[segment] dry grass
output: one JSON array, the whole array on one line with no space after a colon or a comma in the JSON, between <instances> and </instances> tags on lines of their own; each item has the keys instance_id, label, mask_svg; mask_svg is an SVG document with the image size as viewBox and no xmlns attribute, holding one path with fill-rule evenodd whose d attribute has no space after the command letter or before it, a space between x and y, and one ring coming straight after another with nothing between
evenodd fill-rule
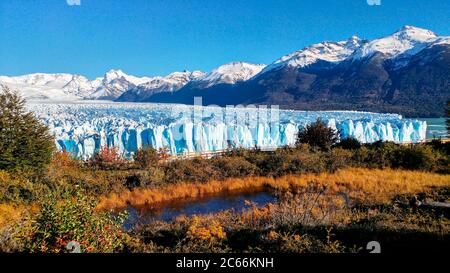
<instances>
[{"instance_id":1,"label":"dry grass","mask_svg":"<svg viewBox=\"0 0 450 273\"><path fill-rule=\"evenodd\" d=\"M22 206L16 206L9 204L0 204L0 228L6 226L7 224L12 223L18 221L21 217L26 208Z\"/></svg>"},{"instance_id":2,"label":"dry grass","mask_svg":"<svg viewBox=\"0 0 450 273\"><path fill-rule=\"evenodd\" d=\"M432 187L441 187L450 186L450 175L443 175L426 172L398 170L384 169L385 170L375 169L350 168L332 173L308 174L296 176L290 175L279 178L254 177L230 179L225 181L213 181L205 183L183 183L148 189L140 189L129 191L100 198L100 202L97 208L101 210L117 209L125 207L129 204L136 206L152 205L184 198L195 198L210 195L253 190L261 190L265 187L285 191L295 188L302 188L311 183L326 187L329 194L344 193L355 201L369 203L389 203L395 195L401 194L425 192Z\"/></svg>"}]
</instances>

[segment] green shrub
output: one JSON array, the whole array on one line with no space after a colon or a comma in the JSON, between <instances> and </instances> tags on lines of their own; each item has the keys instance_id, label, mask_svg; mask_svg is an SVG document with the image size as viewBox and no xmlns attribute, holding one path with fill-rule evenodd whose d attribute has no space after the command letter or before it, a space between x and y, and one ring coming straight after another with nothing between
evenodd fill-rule
<instances>
[{"instance_id":1,"label":"green shrub","mask_svg":"<svg viewBox=\"0 0 450 273\"><path fill-rule=\"evenodd\" d=\"M339 137L339 133L335 130L326 126L319 118L317 121L311 124L309 124L304 128L299 131L297 137L297 146L300 144L308 144L314 148L318 148L322 150L328 150L334 145L338 142Z\"/></svg>"},{"instance_id":2,"label":"green shrub","mask_svg":"<svg viewBox=\"0 0 450 273\"><path fill-rule=\"evenodd\" d=\"M392 164L395 155L395 151L399 149L399 145L392 142L386 142L378 141L371 144L364 144L369 150L366 158L364 158L364 162L368 167L383 168L388 168L393 167Z\"/></svg>"},{"instance_id":3,"label":"green shrub","mask_svg":"<svg viewBox=\"0 0 450 273\"><path fill-rule=\"evenodd\" d=\"M445 171L446 167L444 166L448 165L448 157L445 156L443 152L433 149L433 144L416 144L402 145L391 142L383 142L379 141L371 144L365 144L359 149L353 151L352 159L354 166L381 168L400 168L412 170L423 170L432 171L436 170Z\"/></svg>"},{"instance_id":4,"label":"green shrub","mask_svg":"<svg viewBox=\"0 0 450 273\"><path fill-rule=\"evenodd\" d=\"M260 174L264 176L274 176L276 177L285 174L289 163L286 154L275 152L269 152L271 153L266 153L264 157L263 155L261 162L260 160L257 165L260 170Z\"/></svg>"},{"instance_id":5,"label":"green shrub","mask_svg":"<svg viewBox=\"0 0 450 273\"><path fill-rule=\"evenodd\" d=\"M417 144L419 145L404 146L400 146L394 153L392 157L392 162L391 164L393 168L401 168L413 170L428 170L426 171L434 170L437 166L437 155L433 151L433 150L430 146Z\"/></svg>"},{"instance_id":6,"label":"green shrub","mask_svg":"<svg viewBox=\"0 0 450 273\"><path fill-rule=\"evenodd\" d=\"M335 147L336 147L348 150L356 150L361 148L361 144L357 139L350 137L338 141L340 142L335 145Z\"/></svg>"},{"instance_id":7,"label":"green shrub","mask_svg":"<svg viewBox=\"0 0 450 273\"><path fill-rule=\"evenodd\" d=\"M20 238L24 243L24 249L28 252L48 252L52 253L65 252L69 252L67 246L69 242L74 241L80 244L81 252L111 252L120 251L123 247L126 240L126 235L122 232L121 227L124 220L124 215L113 217L108 213L95 213L96 199L90 198L78 191L74 197L67 194L63 200L58 201L54 198L50 197L41 203L40 210L36 216L25 221L20 227Z\"/></svg>"},{"instance_id":8,"label":"green shrub","mask_svg":"<svg viewBox=\"0 0 450 273\"><path fill-rule=\"evenodd\" d=\"M426 144L430 146L434 149L432 150L434 150L442 153L449 158L450 158L450 141L445 142L440 139L434 139L430 142Z\"/></svg>"}]
</instances>

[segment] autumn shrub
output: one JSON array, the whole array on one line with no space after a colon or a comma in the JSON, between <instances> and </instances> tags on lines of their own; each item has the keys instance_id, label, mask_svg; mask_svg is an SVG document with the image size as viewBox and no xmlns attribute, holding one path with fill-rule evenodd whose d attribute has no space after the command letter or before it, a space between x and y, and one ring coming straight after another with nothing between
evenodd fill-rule
<instances>
[{"instance_id":1,"label":"autumn shrub","mask_svg":"<svg viewBox=\"0 0 450 273\"><path fill-rule=\"evenodd\" d=\"M174 183L186 181L197 182L205 182L212 179L218 177L217 170L211 165L207 159L199 158L195 158L190 160L175 160L167 163L164 167L164 181L168 183Z\"/></svg>"},{"instance_id":2,"label":"autumn shrub","mask_svg":"<svg viewBox=\"0 0 450 273\"><path fill-rule=\"evenodd\" d=\"M8 172L0 170L0 202L8 203L23 204L23 203L27 204L36 201L45 196L50 192L50 188L46 184L34 181L30 178L23 174L19 172Z\"/></svg>"},{"instance_id":3,"label":"autumn shrub","mask_svg":"<svg viewBox=\"0 0 450 273\"><path fill-rule=\"evenodd\" d=\"M249 150L241 149L236 149L232 151L226 156L231 157L237 156L242 157L247 161L260 168L260 167L269 155L268 154L272 155L274 153L272 152L264 152L258 149L247 149Z\"/></svg>"},{"instance_id":4,"label":"autumn shrub","mask_svg":"<svg viewBox=\"0 0 450 273\"><path fill-rule=\"evenodd\" d=\"M258 172L258 167L246 160L242 157L237 156L235 157L216 157L210 160L211 163L217 171L221 179L227 178L238 177L244 177L256 175Z\"/></svg>"},{"instance_id":5,"label":"autumn shrub","mask_svg":"<svg viewBox=\"0 0 450 273\"><path fill-rule=\"evenodd\" d=\"M57 169L65 168L66 169L79 169L82 165L81 161L74 157L71 153L64 151L58 151L53 154L50 167Z\"/></svg>"},{"instance_id":6,"label":"autumn shrub","mask_svg":"<svg viewBox=\"0 0 450 273\"><path fill-rule=\"evenodd\" d=\"M18 229L15 227L17 226L9 225L8 226L0 228L0 253L19 253L24 251L24 247L22 241L17 240L18 235Z\"/></svg>"},{"instance_id":7,"label":"autumn shrub","mask_svg":"<svg viewBox=\"0 0 450 273\"><path fill-rule=\"evenodd\" d=\"M264 252L287 253L337 253L352 252L341 242L334 239L330 228L324 239L320 236L304 233L303 234L293 231L280 231L272 230L263 235L260 244L264 247Z\"/></svg>"},{"instance_id":8,"label":"autumn shrub","mask_svg":"<svg viewBox=\"0 0 450 273\"><path fill-rule=\"evenodd\" d=\"M326 159L325 152L318 150L313 151L308 144L303 144L294 149L289 157L288 172L292 174L313 173L318 173L326 171L327 163Z\"/></svg>"},{"instance_id":9,"label":"autumn shrub","mask_svg":"<svg viewBox=\"0 0 450 273\"><path fill-rule=\"evenodd\" d=\"M330 172L334 172L340 169L348 167L356 166L359 164L354 164L352 161L353 157L353 153L351 151L341 148L333 148L327 155L327 171Z\"/></svg>"},{"instance_id":10,"label":"autumn shrub","mask_svg":"<svg viewBox=\"0 0 450 273\"><path fill-rule=\"evenodd\" d=\"M36 216L32 216L19 226L20 234L19 238L24 242L24 250L28 252L42 252L49 253L70 252L67 247L69 242L73 241L79 244L82 252L111 252L120 251L123 247L126 240L126 236L122 231L121 226L124 220L124 215L113 216L109 213L105 212L95 212L96 200L85 195L81 191L77 191L75 196L67 195L63 199L58 201L51 196L40 204L40 209Z\"/></svg>"},{"instance_id":11,"label":"autumn shrub","mask_svg":"<svg viewBox=\"0 0 450 273\"><path fill-rule=\"evenodd\" d=\"M191 219L183 220L187 222L187 228L184 234L182 234L182 239L174 249L175 252L192 253L222 253L230 251L226 245L227 234L224 229L224 228L220 222L214 219L201 218L194 215Z\"/></svg>"},{"instance_id":12,"label":"autumn shrub","mask_svg":"<svg viewBox=\"0 0 450 273\"><path fill-rule=\"evenodd\" d=\"M35 185L44 185L48 188L48 192L50 192L56 197L60 198L63 193L67 191L73 191L77 185L85 187L90 176L83 166L83 162L75 158L69 152L55 152L51 161L44 174L39 179L34 182Z\"/></svg>"},{"instance_id":13,"label":"autumn shrub","mask_svg":"<svg viewBox=\"0 0 450 273\"><path fill-rule=\"evenodd\" d=\"M156 150L150 146L146 146L142 148L141 147L138 151L137 150L133 156L133 158L134 162L138 164L140 167L144 169L153 168L157 166L160 159L160 156L157 150Z\"/></svg>"},{"instance_id":14,"label":"autumn shrub","mask_svg":"<svg viewBox=\"0 0 450 273\"><path fill-rule=\"evenodd\" d=\"M195 214L192 218L191 223L187 231L187 237L194 240L203 240L211 242L222 240L226 238L226 233L221 225L218 221L214 220L208 223L200 223L199 219Z\"/></svg>"},{"instance_id":15,"label":"autumn shrub","mask_svg":"<svg viewBox=\"0 0 450 273\"><path fill-rule=\"evenodd\" d=\"M11 174L3 170L0 170L0 202L22 202L22 200L27 200L27 201L31 200L31 193L33 189L33 184L19 176Z\"/></svg>"},{"instance_id":16,"label":"autumn shrub","mask_svg":"<svg viewBox=\"0 0 450 273\"><path fill-rule=\"evenodd\" d=\"M89 165L94 168L97 168L106 170L111 169L109 170L119 169L125 166L127 162L119 153L117 147L113 147L103 146L89 161Z\"/></svg>"},{"instance_id":17,"label":"autumn shrub","mask_svg":"<svg viewBox=\"0 0 450 273\"><path fill-rule=\"evenodd\" d=\"M373 155L372 150L368 148L369 147L362 145L359 149L355 150L352 150L352 162L354 166L367 167L377 167L375 163L371 161Z\"/></svg>"}]
</instances>

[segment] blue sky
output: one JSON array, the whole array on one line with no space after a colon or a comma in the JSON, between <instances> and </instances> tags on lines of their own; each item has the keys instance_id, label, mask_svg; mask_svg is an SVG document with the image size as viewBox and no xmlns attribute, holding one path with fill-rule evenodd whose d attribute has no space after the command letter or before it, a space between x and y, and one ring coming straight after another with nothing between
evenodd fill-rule
<instances>
[{"instance_id":1,"label":"blue sky","mask_svg":"<svg viewBox=\"0 0 450 273\"><path fill-rule=\"evenodd\" d=\"M208 71L222 64L233 61L244 61L256 63L270 63L281 56L313 43L325 40L342 40L356 34L362 38L374 38L390 34L404 25L412 25L430 29L441 35L450 35L450 1L438 0L381 0L380 6L369 6L366 0L222 0L81 0L81 6L68 6L65 0L0 0L0 75L16 75L39 72L53 73L58 72L77 73L92 78L103 75L107 70L120 68L127 73L139 76L165 75L173 71L198 70Z\"/></svg>"}]
</instances>

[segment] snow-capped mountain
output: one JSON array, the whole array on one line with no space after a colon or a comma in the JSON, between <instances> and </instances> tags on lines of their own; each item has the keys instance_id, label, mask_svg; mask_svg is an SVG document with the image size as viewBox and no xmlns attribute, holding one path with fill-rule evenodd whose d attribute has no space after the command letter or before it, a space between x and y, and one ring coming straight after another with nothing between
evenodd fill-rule
<instances>
[{"instance_id":1,"label":"snow-capped mountain","mask_svg":"<svg viewBox=\"0 0 450 273\"><path fill-rule=\"evenodd\" d=\"M83 76L67 74L49 74L37 73L22 76L12 77L0 76L0 83L9 87L14 90L19 90L24 98L28 100L76 100L88 95L95 87L93 82L91 82Z\"/></svg>"},{"instance_id":2,"label":"snow-capped mountain","mask_svg":"<svg viewBox=\"0 0 450 273\"><path fill-rule=\"evenodd\" d=\"M102 77L97 78L91 81L81 75L69 74L48 74L40 73L14 77L0 76L0 83L20 91L23 97L29 100L57 100L62 101L83 100L90 99L94 100L98 99L124 101L143 101L152 95L164 92L172 92L177 91L190 82L198 88L208 88L218 84L233 84L247 80L260 72L266 66L262 65L257 65L241 62L234 62L219 67L210 73L206 73L199 71L193 71L175 72L163 77L162 76L150 77L137 77L125 74L122 70L111 70Z\"/></svg>"},{"instance_id":3,"label":"snow-capped mountain","mask_svg":"<svg viewBox=\"0 0 450 273\"><path fill-rule=\"evenodd\" d=\"M152 78L144 77L140 78L128 75L120 70L111 70L101 77L91 81L84 76L73 74L49 74L39 73L13 77L0 76L0 84L4 84L14 90L20 91L23 97L29 100L52 100L67 101L87 99L115 99L124 92L141 84L150 80Z\"/></svg>"},{"instance_id":4,"label":"snow-capped mountain","mask_svg":"<svg viewBox=\"0 0 450 273\"><path fill-rule=\"evenodd\" d=\"M156 95L169 96L177 96L176 92L184 89L182 88L206 89L222 84L231 85L248 80L259 73L266 66L261 64L253 64L242 62L233 62L220 66L209 73L205 73L200 71L188 72L176 72L164 77L155 77L150 81L131 89L120 96L116 101L148 101L151 97Z\"/></svg>"},{"instance_id":5,"label":"snow-capped mountain","mask_svg":"<svg viewBox=\"0 0 450 273\"><path fill-rule=\"evenodd\" d=\"M357 60L370 57L377 53L385 54L386 59L393 59L404 54L413 55L419 52L428 46L435 44L449 44L450 37L439 37L432 31L411 26L405 26L398 31L388 36L372 40L361 40L358 36L353 36L346 41L334 42L324 42L312 45L282 57L266 67L262 72L263 73L276 69L287 67L300 69L321 62L327 62L329 68L346 60Z\"/></svg>"},{"instance_id":6,"label":"snow-capped mountain","mask_svg":"<svg viewBox=\"0 0 450 273\"><path fill-rule=\"evenodd\" d=\"M346 41L334 42L324 42L312 45L284 56L267 66L262 73L277 69L284 67L299 68L305 67L321 61L327 62L331 64L336 64L344 60L354 53L356 49L361 46L362 42L357 36L353 36Z\"/></svg>"},{"instance_id":7,"label":"snow-capped mountain","mask_svg":"<svg viewBox=\"0 0 450 273\"><path fill-rule=\"evenodd\" d=\"M252 81L240 88L240 103L252 103L277 104L281 107L306 110L358 110L401 113L407 116L441 116L446 102L450 96L450 37L440 36L428 30L410 26L406 26L387 36L372 40L351 39L355 43L339 42L332 48L324 46L310 54L311 48L316 49L316 45L292 54L293 58L285 58L286 63L278 61L271 65L278 68L270 70L266 69Z\"/></svg>"},{"instance_id":8,"label":"snow-capped mountain","mask_svg":"<svg viewBox=\"0 0 450 273\"><path fill-rule=\"evenodd\" d=\"M391 35L370 41L357 48L357 49L352 56L353 59L359 59L369 57L376 53L381 53L390 58L394 58L404 53L411 55L415 54L423 49L428 45L439 40L439 38L436 34L429 30L424 29L411 26L405 26Z\"/></svg>"},{"instance_id":9,"label":"snow-capped mountain","mask_svg":"<svg viewBox=\"0 0 450 273\"><path fill-rule=\"evenodd\" d=\"M259 64L253 64L242 62L232 62L221 66L215 69L210 73L201 78L197 79L192 83L195 88L208 88L218 84L233 84L244 81L248 80L259 73L267 65Z\"/></svg>"},{"instance_id":10,"label":"snow-capped mountain","mask_svg":"<svg viewBox=\"0 0 450 273\"><path fill-rule=\"evenodd\" d=\"M231 104L275 104L285 108L308 110L360 110L402 113L408 115L438 116L443 114L443 107L450 94L450 36L440 36L429 30L411 26L406 26L387 36L371 40L362 39L356 36L337 42L328 41L315 44L286 55L273 62L268 66L241 62L228 63L219 67L208 73L198 72L175 72L163 77L132 77L119 70L111 70L102 77L91 81L80 75L62 74L34 74L16 77L0 77L0 82L21 91L27 99L48 99L65 100L88 99L106 99L122 101L157 102L192 104L194 96L202 96L204 104L226 105Z\"/></svg>"},{"instance_id":11,"label":"snow-capped mountain","mask_svg":"<svg viewBox=\"0 0 450 273\"><path fill-rule=\"evenodd\" d=\"M103 79L98 78L94 81L101 81L96 89L93 93L89 95L88 99L108 99L112 100L117 98L125 92L139 85L152 80L148 77L144 77L140 78L125 74L122 70L111 70L104 75Z\"/></svg>"},{"instance_id":12,"label":"snow-capped mountain","mask_svg":"<svg viewBox=\"0 0 450 273\"><path fill-rule=\"evenodd\" d=\"M227 85L199 85L194 81L187 85L171 96L162 93L151 96L145 101L193 104L193 97L201 96L204 104L226 105L253 104L278 105L283 108L306 110L357 110L401 113L408 116L442 116L445 103L450 96L450 36L439 36L431 31L411 26L406 26L391 34L374 40L365 40L354 36L344 41L318 43L286 55L275 61L248 79ZM209 79L213 79L212 72Z\"/></svg>"},{"instance_id":13,"label":"snow-capped mountain","mask_svg":"<svg viewBox=\"0 0 450 273\"><path fill-rule=\"evenodd\" d=\"M188 83L194 80L204 77L206 73L199 71L194 71L192 72L186 71L182 72L175 72L163 77L158 76L150 79L146 82L139 85L129 90L121 95L116 101L143 101L149 97L155 94L163 92L173 92L178 90L184 86Z\"/></svg>"}]
</instances>

